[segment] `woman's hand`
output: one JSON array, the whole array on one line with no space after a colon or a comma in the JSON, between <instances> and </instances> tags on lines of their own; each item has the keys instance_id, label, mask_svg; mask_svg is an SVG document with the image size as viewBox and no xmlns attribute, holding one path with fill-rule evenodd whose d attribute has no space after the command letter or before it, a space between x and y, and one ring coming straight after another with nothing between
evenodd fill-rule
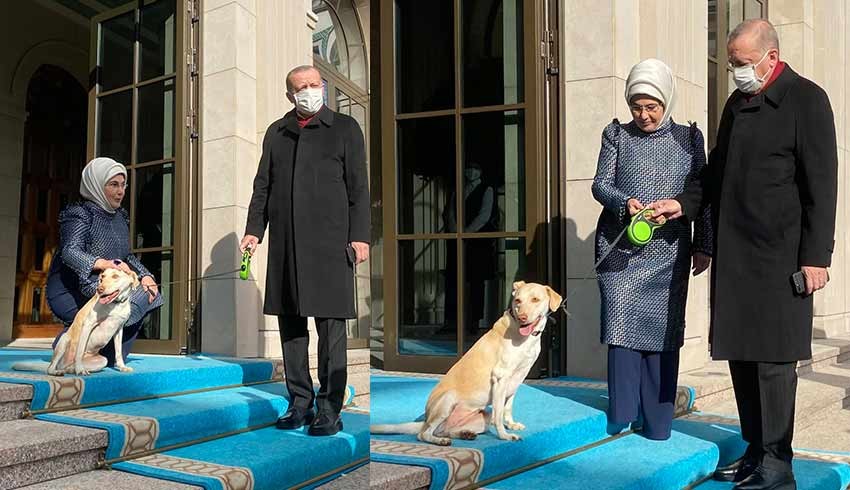
<instances>
[{"instance_id":1,"label":"woman's hand","mask_svg":"<svg viewBox=\"0 0 850 490\"><path fill-rule=\"evenodd\" d=\"M158 294L158 287L153 277L151 276L144 276L140 281L142 286L148 294L149 303L152 303Z\"/></svg>"},{"instance_id":2,"label":"woman's hand","mask_svg":"<svg viewBox=\"0 0 850 490\"><path fill-rule=\"evenodd\" d=\"M97 259L94 264L93 271L103 271L109 269L117 269L122 271L126 273L131 273L132 270L127 263L121 260L117 259Z\"/></svg>"},{"instance_id":3,"label":"woman's hand","mask_svg":"<svg viewBox=\"0 0 850 490\"><path fill-rule=\"evenodd\" d=\"M692 259L692 265L693 275L697 276L709 268L711 261L711 257L703 253L699 252L694 252Z\"/></svg>"},{"instance_id":4,"label":"woman's hand","mask_svg":"<svg viewBox=\"0 0 850 490\"><path fill-rule=\"evenodd\" d=\"M627 201L627 206L630 216L634 216L644 208L643 204L637 199L632 198Z\"/></svg>"}]
</instances>

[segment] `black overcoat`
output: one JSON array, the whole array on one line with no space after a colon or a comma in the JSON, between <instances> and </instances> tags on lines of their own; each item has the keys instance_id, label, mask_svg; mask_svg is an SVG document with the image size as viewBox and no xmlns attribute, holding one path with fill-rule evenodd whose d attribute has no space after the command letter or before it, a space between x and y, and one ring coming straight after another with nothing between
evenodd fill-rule
<instances>
[{"instance_id":1,"label":"black overcoat","mask_svg":"<svg viewBox=\"0 0 850 490\"><path fill-rule=\"evenodd\" d=\"M795 296L789 277L802 266L830 266L834 243L837 189L837 149L833 114L826 93L814 83L800 76L787 65L778 77L763 93L749 98L736 90L726 103L719 127L716 147L711 151L705 173L679 197L686 215L695 216L701 203L712 205L715 243L711 274L711 351L714 359L773 362L790 362L810 358L814 298Z\"/></svg>"},{"instance_id":2,"label":"black overcoat","mask_svg":"<svg viewBox=\"0 0 850 490\"><path fill-rule=\"evenodd\" d=\"M267 224L269 231L269 241L264 313L270 315L296 315L329 318L351 318L355 317L353 267L347 259L346 248L349 242L369 242L369 198L364 139L358 123L349 116L335 112L324 106L303 129L299 127L294 109L268 127L264 138L261 158L253 186L253 193L248 212L246 234L256 235L262 241Z\"/></svg>"}]
</instances>

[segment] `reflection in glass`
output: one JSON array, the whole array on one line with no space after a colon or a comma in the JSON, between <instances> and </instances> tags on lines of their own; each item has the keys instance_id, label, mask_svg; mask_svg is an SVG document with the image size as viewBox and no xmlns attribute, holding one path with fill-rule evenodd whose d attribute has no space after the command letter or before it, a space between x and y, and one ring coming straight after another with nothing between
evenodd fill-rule
<instances>
[{"instance_id":1,"label":"reflection in glass","mask_svg":"<svg viewBox=\"0 0 850 490\"><path fill-rule=\"evenodd\" d=\"M450 266L449 260L456 262L456 240L403 240L398 242L398 268L399 276L398 315L399 321L398 350L401 355L419 355L454 356L457 351L457 334L456 321L457 315L456 296L447 292L451 289L456 291L457 269Z\"/></svg>"},{"instance_id":2,"label":"reflection in glass","mask_svg":"<svg viewBox=\"0 0 850 490\"><path fill-rule=\"evenodd\" d=\"M138 89L138 100L139 104L137 134L137 163L171 158L174 154L174 131L175 89L174 78L143 86Z\"/></svg>"},{"instance_id":3,"label":"reflection in glass","mask_svg":"<svg viewBox=\"0 0 850 490\"><path fill-rule=\"evenodd\" d=\"M175 66L175 0L160 0L144 7L140 11L140 39L139 80L143 81L174 72Z\"/></svg>"},{"instance_id":4,"label":"reflection in glass","mask_svg":"<svg viewBox=\"0 0 850 490\"><path fill-rule=\"evenodd\" d=\"M145 248L171 246L173 239L173 231L174 173L173 163L140 168L135 171L137 180L135 188L136 195L135 216L135 248Z\"/></svg>"},{"instance_id":5,"label":"reflection in glass","mask_svg":"<svg viewBox=\"0 0 850 490\"><path fill-rule=\"evenodd\" d=\"M462 0L462 43L463 75L463 103L464 107L511 104L523 101L523 35L522 0Z\"/></svg>"},{"instance_id":6,"label":"reflection in glass","mask_svg":"<svg viewBox=\"0 0 850 490\"><path fill-rule=\"evenodd\" d=\"M762 18L763 14L762 7L762 2L758 0L745 0L744 7L744 19L749 19Z\"/></svg>"},{"instance_id":7,"label":"reflection in glass","mask_svg":"<svg viewBox=\"0 0 850 490\"><path fill-rule=\"evenodd\" d=\"M97 127L98 131L96 156L106 156L126 165L130 163L130 147L132 136L132 90L124 91L98 98L98 120Z\"/></svg>"},{"instance_id":8,"label":"reflection in glass","mask_svg":"<svg viewBox=\"0 0 850 490\"><path fill-rule=\"evenodd\" d=\"M453 192L456 180L455 169L455 125L453 116L431 118L404 120L398 121L398 214L399 232L403 234L422 233L434 233L444 230L441 216L444 211L449 194Z\"/></svg>"},{"instance_id":9,"label":"reflection in glass","mask_svg":"<svg viewBox=\"0 0 850 490\"><path fill-rule=\"evenodd\" d=\"M521 231L525 230L524 111L509 111L472 114L463 116L464 191L464 232ZM449 213L453 218L454 199L453 195L449 201Z\"/></svg>"},{"instance_id":10,"label":"reflection in glass","mask_svg":"<svg viewBox=\"0 0 850 490\"><path fill-rule=\"evenodd\" d=\"M161 252L150 252L142 254L137 254L145 267L153 274L156 281L162 285L158 288L163 297L163 306L150 313L144 320L138 338L154 340L170 340L172 336L171 314L172 310L172 285L166 284L174 280L172 266L172 251L165 251Z\"/></svg>"},{"instance_id":11,"label":"reflection in glass","mask_svg":"<svg viewBox=\"0 0 850 490\"><path fill-rule=\"evenodd\" d=\"M101 92L127 85L133 82L133 71L135 24L135 10L105 21L100 26L100 49L98 63L101 70L100 85Z\"/></svg>"},{"instance_id":12,"label":"reflection in glass","mask_svg":"<svg viewBox=\"0 0 850 490\"><path fill-rule=\"evenodd\" d=\"M464 311L465 335L464 339L465 349L470 348L478 338L489 330L495 322L508 308L511 296L513 282L525 279L526 265L525 239L521 238L477 238L464 241L464 260L465 306Z\"/></svg>"},{"instance_id":13,"label":"reflection in glass","mask_svg":"<svg viewBox=\"0 0 850 490\"><path fill-rule=\"evenodd\" d=\"M341 74L347 78L349 74L349 44L346 38L346 31L340 27L340 20L337 15L323 0L313 0L313 12L318 16L318 21L313 33L313 54L331 65Z\"/></svg>"},{"instance_id":14,"label":"reflection in glass","mask_svg":"<svg viewBox=\"0 0 850 490\"><path fill-rule=\"evenodd\" d=\"M718 20L717 11L717 0L708 0L708 53L709 57L716 58L718 55L718 41L717 32L718 28L717 24Z\"/></svg>"},{"instance_id":15,"label":"reflection in glass","mask_svg":"<svg viewBox=\"0 0 850 490\"><path fill-rule=\"evenodd\" d=\"M453 108L455 104L454 73L454 30L453 0L396 0L396 35L397 101L399 113L410 113Z\"/></svg>"}]
</instances>

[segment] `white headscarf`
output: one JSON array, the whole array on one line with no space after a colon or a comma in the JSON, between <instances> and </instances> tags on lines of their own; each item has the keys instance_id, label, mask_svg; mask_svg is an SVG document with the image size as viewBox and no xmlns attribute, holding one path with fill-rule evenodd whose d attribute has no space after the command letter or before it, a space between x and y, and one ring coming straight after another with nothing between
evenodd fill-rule
<instances>
[{"instance_id":1,"label":"white headscarf","mask_svg":"<svg viewBox=\"0 0 850 490\"><path fill-rule=\"evenodd\" d=\"M80 186L80 193L83 198L91 201L97 204L106 211L112 213L116 212L106 197L104 188L109 180L115 176L120 174L126 177L127 173L126 169L123 165L108 157L98 157L90 161L83 170Z\"/></svg>"},{"instance_id":2,"label":"white headscarf","mask_svg":"<svg viewBox=\"0 0 850 490\"><path fill-rule=\"evenodd\" d=\"M631 70L626 83L625 97L627 104L631 104L631 99L636 95L645 95L660 101L664 107L664 115L658 127L665 125L671 118L676 99L676 81L675 76L669 66L657 59L649 58L635 65Z\"/></svg>"}]
</instances>

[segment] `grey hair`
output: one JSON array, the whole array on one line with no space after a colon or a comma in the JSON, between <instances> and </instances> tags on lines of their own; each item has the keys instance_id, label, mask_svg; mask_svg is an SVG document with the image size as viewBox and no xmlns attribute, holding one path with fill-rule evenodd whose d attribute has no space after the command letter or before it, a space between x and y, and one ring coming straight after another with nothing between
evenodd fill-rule
<instances>
[{"instance_id":1,"label":"grey hair","mask_svg":"<svg viewBox=\"0 0 850 490\"><path fill-rule=\"evenodd\" d=\"M291 77L292 75L308 71L316 71L318 74L318 69L311 65L301 65L296 67L289 71L287 75L285 80L286 84L287 92L293 93L293 88L291 82Z\"/></svg>"},{"instance_id":2,"label":"grey hair","mask_svg":"<svg viewBox=\"0 0 850 490\"><path fill-rule=\"evenodd\" d=\"M730 44L743 34L748 33L752 33L756 34L756 40L762 53L766 52L771 49L779 49L779 39L777 31L771 23L764 19L747 19L736 26L729 34L727 40L727 45Z\"/></svg>"}]
</instances>

